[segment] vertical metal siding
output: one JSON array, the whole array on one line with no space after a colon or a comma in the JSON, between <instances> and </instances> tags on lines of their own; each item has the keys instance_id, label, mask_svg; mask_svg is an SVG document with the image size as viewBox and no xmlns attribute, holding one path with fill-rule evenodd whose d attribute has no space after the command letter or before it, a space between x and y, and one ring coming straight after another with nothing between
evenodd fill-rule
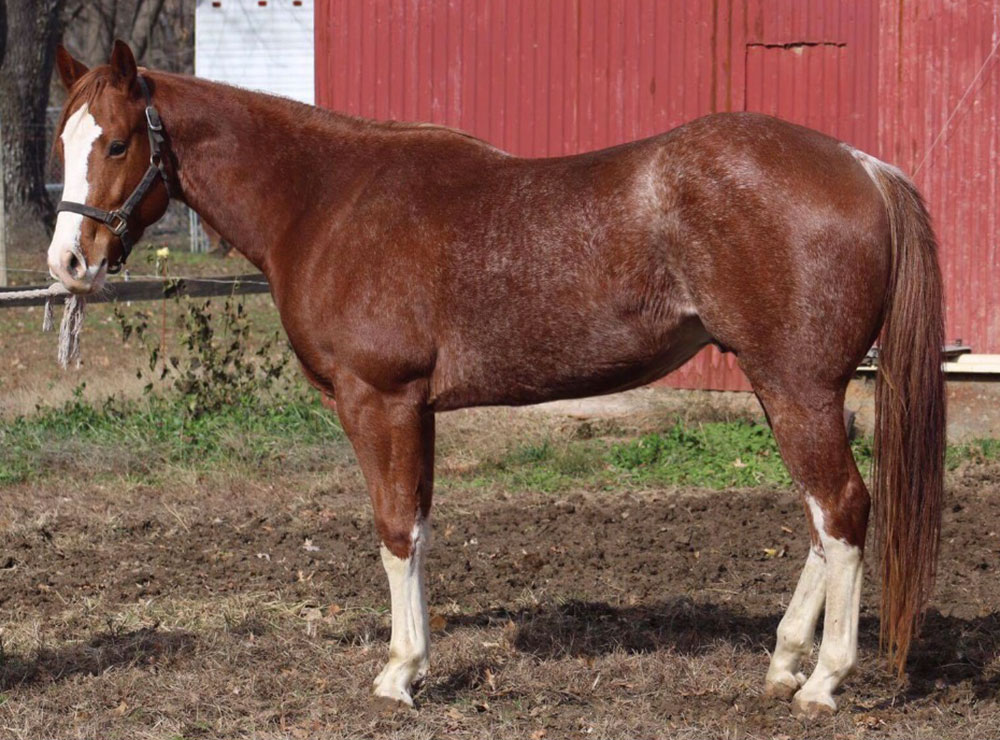
<instances>
[{"instance_id":1,"label":"vertical metal siding","mask_svg":"<svg viewBox=\"0 0 1000 740\"><path fill-rule=\"evenodd\" d=\"M714 109L713 26L717 16L711 3L665 3L654 0L552 0L540 3L512 0L316 0L317 104L348 113L369 117L432 121L465 129L518 156L552 156L602 147L657 133Z\"/></svg>"},{"instance_id":2,"label":"vertical metal siding","mask_svg":"<svg viewBox=\"0 0 1000 740\"><path fill-rule=\"evenodd\" d=\"M994 50L1000 38L1000 0L923 0L919 3L888 0L882 3L880 22L882 40L879 91L882 101L878 155L911 173L926 198L940 243L947 298L947 337L970 343L975 352L1000 353L1000 247L1000 52Z\"/></svg>"},{"instance_id":3,"label":"vertical metal siding","mask_svg":"<svg viewBox=\"0 0 1000 740\"><path fill-rule=\"evenodd\" d=\"M317 102L332 109L370 117L433 121L463 128L519 156L551 156L595 149L661 132L705 113L727 110L763 110L822 130L912 171L996 39L1000 0L904 2L900 0L716 0L704 2L641 0L366 0L316 0L316 60ZM1000 314L987 310L1000 278L997 249L999 72L990 68L917 177L935 216L949 285L949 335L971 341L976 351L1000 351ZM664 381L672 386L726 390L749 389L733 358L710 347Z\"/></svg>"}]
</instances>

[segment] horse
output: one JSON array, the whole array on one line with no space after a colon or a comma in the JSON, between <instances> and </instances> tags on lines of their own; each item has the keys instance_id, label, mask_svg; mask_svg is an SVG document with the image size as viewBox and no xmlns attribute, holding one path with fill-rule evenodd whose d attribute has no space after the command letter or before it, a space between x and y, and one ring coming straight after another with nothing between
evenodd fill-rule
<instances>
[{"instance_id":1,"label":"horse","mask_svg":"<svg viewBox=\"0 0 1000 740\"><path fill-rule=\"evenodd\" d=\"M438 125L367 120L196 78L139 68L128 45L116 41L108 64L89 69L59 46L56 65L68 93L54 144L65 161L66 185L47 259L52 275L75 294L93 293L123 263L133 242L162 215L171 197L183 201L266 275L285 331L306 377L339 416L367 483L391 600L390 656L373 683L374 696L413 707L412 688L429 670L429 632L424 565L430 542L436 413L465 407L526 404L621 391L648 383L676 369L709 343L734 354L757 395L803 503L811 549L782 620L764 682L765 690L808 717L837 710L834 693L856 664L864 547L871 509L882 570L881 624L883 651L900 674L933 586L942 505L945 408L941 353L943 333L942 281L931 223L918 190L902 171L831 137L775 118L749 113L710 114L654 137L576 156L530 159L515 157L467 133ZM853 459L842 417L846 385L875 341L879 347L871 495ZM824 627L817 661L808 679L801 670L825 607Z\"/></svg>"}]
</instances>

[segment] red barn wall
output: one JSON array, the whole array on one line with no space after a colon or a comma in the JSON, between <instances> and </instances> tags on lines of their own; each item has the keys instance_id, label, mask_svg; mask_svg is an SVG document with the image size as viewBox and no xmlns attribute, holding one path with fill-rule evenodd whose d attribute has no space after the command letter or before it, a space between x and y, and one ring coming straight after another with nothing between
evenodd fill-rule
<instances>
[{"instance_id":1,"label":"red barn wall","mask_svg":"<svg viewBox=\"0 0 1000 740\"><path fill-rule=\"evenodd\" d=\"M896 0L716 0L709 2L637 0L316 0L316 97L318 105L366 117L432 121L462 128L520 156L549 156L590 150L658 133L712 111L754 110L770 113L822 130L913 172L1000 34L1000 0L922 0L921 4ZM995 55L917 176L936 220L949 287L949 335L971 342L976 352L1000 352L1000 312L990 312L987 299L997 280L998 112L999 65ZM738 390L750 388L733 358L710 347L664 381L676 387Z\"/></svg>"},{"instance_id":2,"label":"red barn wall","mask_svg":"<svg viewBox=\"0 0 1000 740\"><path fill-rule=\"evenodd\" d=\"M1000 353L1000 48L1000 0L921 0L917 2L884 2L880 14L880 78L879 155L910 173L926 198L940 244L947 297L947 335L950 340L960 338L978 353Z\"/></svg>"}]
</instances>

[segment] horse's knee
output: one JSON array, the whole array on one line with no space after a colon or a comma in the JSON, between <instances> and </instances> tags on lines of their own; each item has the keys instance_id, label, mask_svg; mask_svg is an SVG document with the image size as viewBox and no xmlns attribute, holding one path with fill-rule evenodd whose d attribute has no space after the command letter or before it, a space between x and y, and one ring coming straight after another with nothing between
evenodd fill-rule
<instances>
[{"instance_id":1,"label":"horse's knee","mask_svg":"<svg viewBox=\"0 0 1000 740\"><path fill-rule=\"evenodd\" d=\"M418 548L424 548L427 544L430 532L427 519L416 513L405 515L390 515L377 513L375 521L377 534L386 550L396 557L404 560L414 555Z\"/></svg>"},{"instance_id":2,"label":"horse's knee","mask_svg":"<svg viewBox=\"0 0 1000 740\"><path fill-rule=\"evenodd\" d=\"M382 544L391 554L400 559L405 560L413 554L414 539L413 535L414 527L412 523L407 527L394 522L378 521L375 526Z\"/></svg>"}]
</instances>

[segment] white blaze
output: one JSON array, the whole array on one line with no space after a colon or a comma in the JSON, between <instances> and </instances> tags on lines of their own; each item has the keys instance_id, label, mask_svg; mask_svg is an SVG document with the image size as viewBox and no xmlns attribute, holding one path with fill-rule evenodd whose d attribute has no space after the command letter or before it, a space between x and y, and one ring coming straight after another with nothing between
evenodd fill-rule
<instances>
[{"instance_id":1,"label":"white blaze","mask_svg":"<svg viewBox=\"0 0 1000 740\"><path fill-rule=\"evenodd\" d=\"M64 181L63 200L85 203L89 192L88 171L88 161L94 143L103 131L88 110L88 106L84 104L67 119L61 138L64 151ZM62 253L68 250L76 253L82 259L79 248L82 221L84 217L79 214L63 211L58 214L55 229L48 253L49 264L58 264Z\"/></svg>"}]
</instances>

